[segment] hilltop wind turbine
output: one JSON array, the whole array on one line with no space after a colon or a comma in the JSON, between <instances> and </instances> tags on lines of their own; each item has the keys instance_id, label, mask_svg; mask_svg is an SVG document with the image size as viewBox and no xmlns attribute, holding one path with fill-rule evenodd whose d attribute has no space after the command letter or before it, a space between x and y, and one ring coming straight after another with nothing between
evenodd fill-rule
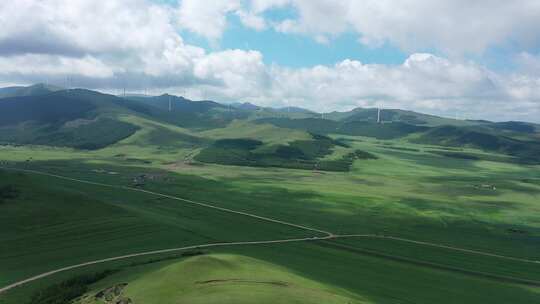
<instances>
[{"instance_id":1,"label":"hilltop wind turbine","mask_svg":"<svg viewBox=\"0 0 540 304\"><path fill-rule=\"evenodd\" d=\"M380 106L377 110L377 123L381 123L381 111Z\"/></svg>"}]
</instances>

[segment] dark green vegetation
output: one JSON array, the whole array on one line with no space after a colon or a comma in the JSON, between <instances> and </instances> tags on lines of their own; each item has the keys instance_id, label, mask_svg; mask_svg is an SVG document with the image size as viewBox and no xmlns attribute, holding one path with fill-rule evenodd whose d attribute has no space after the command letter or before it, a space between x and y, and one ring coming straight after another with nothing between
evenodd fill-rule
<instances>
[{"instance_id":1,"label":"dark green vegetation","mask_svg":"<svg viewBox=\"0 0 540 304\"><path fill-rule=\"evenodd\" d=\"M225 107L213 102L192 102L173 96L174 111L169 112L161 107L163 102L168 102L169 97L164 95L159 97L142 99L144 102L136 98L126 99L91 91L79 89L44 92L40 94L0 98L0 143L45 145L54 146L71 147L92 150L106 147L132 135L139 127L133 124L122 121L122 116L129 115L143 119L174 124L179 126L203 129L222 127L239 115L234 114L230 118L227 113L221 115L208 112L215 108L221 109Z\"/></svg>"},{"instance_id":2,"label":"dark green vegetation","mask_svg":"<svg viewBox=\"0 0 540 304\"><path fill-rule=\"evenodd\" d=\"M381 110L381 124L377 123L377 109L357 109L347 112L335 112L326 114L326 119L321 119L320 115L303 109L278 109L262 108L249 104L227 106L211 101L194 102L182 97L167 95L153 97L135 96L123 98L80 89L68 90L42 85L28 87L5 88L0 91L0 143L49 145L71 147L82 149L98 149L112 145L132 135L138 128L137 123L125 122L127 116L138 120L143 119L185 128L195 132L223 128L236 120L252 121L258 124L268 124L285 129L291 129L324 135L336 134L371 137L388 140L401 138L417 143L458 147L470 147L509 155L524 163L540 163L540 146L538 126L529 123L517 122L460 121L407 111L388 109ZM260 156L266 160L251 159L246 162L259 166L306 168L305 165L290 165L279 156L272 157ZM276 146L277 152L286 156L299 151ZM230 160L221 163L236 164L247 161ZM208 155L203 155L203 159L209 159Z\"/></svg>"},{"instance_id":3,"label":"dark green vegetation","mask_svg":"<svg viewBox=\"0 0 540 304\"><path fill-rule=\"evenodd\" d=\"M137 130L137 126L120 121L115 117L113 113L121 113L123 100L116 97L83 90L70 90L53 92L48 94L0 99L0 142L5 143L46 145L72 147L82 149L97 149L105 147L131 135Z\"/></svg>"},{"instance_id":4,"label":"dark green vegetation","mask_svg":"<svg viewBox=\"0 0 540 304\"><path fill-rule=\"evenodd\" d=\"M35 96L48 94L52 92L62 90L62 88L54 86L43 84L36 84L31 86L20 86L0 88L0 98L12 97L29 96Z\"/></svg>"},{"instance_id":5,"label":"dark green vegetation","mask_svg":"<svg viewBox=\"0 0 540 304\"><path fill-rule=\"evenodd\" d=\"M0 142L7 143L62 146L65 147L71 147L79 149L93 150L102 148L115 143L122 139L126 138L133 134L138 128L137 126L127 123L107 118L101 118L94 120L82 120L75 122L69 126L58 123L45 125L28 124L14 128L0 128Z\"/></svg>"},{"instance_id":6,"label":"dark green vegetation","mask_svg":"<svg viewBox=\"0 0 540 304\"><path fill-rule=\"evenodd\" d=\"M230 111L227 107L218 103L210 101L202 101L194 102L184 98L165 94L160 96L152 97L129 97L125 106L136 113L151 117L177 126L199 130L203 130L224 127L234 119L239 119L246 118L247 114L241 110ZM171 105L171 111L169 111L169 101Z\"/></svg>"},{"instance_id":7,"label":"dark green vegetation","mask_svg":"<svg viewBox=\"0 0 540 304\"><path fill-rule=\"evenodd\" d=\"M105 271L100 273L80 275L54 285L48 287L34 294L30 299L29 304L58 304L69 303L76 298L88 291L88 286L99 281L112 274L112 271Z\"/></svg>"},{"instance_id":8,"label":"dark green vegetation","mask_svg":"<svg viewBox=\"0 0 540 304\"><path fill-rule=\"evenodd\" d=\"M409 120L394 122L390 121L380 124L368 121L349 120L352 116L344 120L338 121L310 118L301 119L279 118L267 118L256 120L260 123L269 123L284 128L298 129L323 134L339 134L355 136L373 137L379 139L388 139L405 138L412 135L410 140L415 143L460 147L471 147L511 155L523 162L536 163L540 162L540 144L535 129L531 124L503 123L490 123L473 126L457 126L449 125L434 127L429 127L411 124ZM517 130L524 130L523 133Z\"/></svg>"},{"instance_id":9,"label":"dark green vegetation","mask_svg":"<svg viewBox=\"0 0 540 304\"><path fill-rule=\"evenodd\" d=\"M352 164L355 159L376 159L377 157L372 154L358 150L351 152L336 160L322 160L323 157L331 154L333 148L337 146L347 147L345 144L322 135L312 134L312 140L299 140L291 142L286 145L275 145L263 147L263 142L257 140L247 139L225 139L219 140L209 147L202 150L195 158L197 161L227 165L247 166L258 167L275 167L297 169L332 171L349 171Z\"/></svg>"},{"instance_id":10,"label":"dark green vegetation","mask_svg":"<svg viewBox=\"0 0 540 304\"><path fill-rule=\"evenodd\" d=\"M532 138L520 139L504 134L498 134L486 130L480 127L464 127L462 128L450 126L444 126L432 129L418 137L414 142L427 144L466 147L472 147L482 149L488 151L494 151L514 156L524 162L529 162L536 163L540 162L540 142L536 139ZM528 128L526 134L529 134L530 130Z\"/></svg>"},{"instance_id":11,"label":"dark green vegetation","mask_svg":"<svg viewBox=\"0 0 540 304\"><path fill-rule=\"evenodd\" d=\"M220 213L150 196L64 181L26 174L4 172L1 180L8 180L24 191L16 203L3 204L2 211L2 254L0 265L9 278L23 278L49 269L92 259L148 250L200 243L244 239L269 239L293 236L289 228ZM437 300L445 304L444 295L460 289L459 299L464 303L491 302L500 304L512 299L517 303L528 303L537 299L537 294L507 280L451 270L446 268L464 268L470 271L483 272L529 280L540 280L539 266L419 246L409 246L395 241L344 240L310 244L234 247L223 250L253 257L286 267L292 271L319 282L345 288L375 303L394 303L397 294L406 294L407 298L420 303ZM538 252L537 241L539 230L530 226L516 227L526 234L509 232L516 225L482 224L449 220L444 226L434 220L396 211L401 209L389 205L387 211L369 203L369 198L351 194L332 196L300 190L286 190L273 186L241 187L233 179L226 182L162 172L150 169L109 167L116 175L92 173L91 167L56 163L32 164L44 170L114 184L130 184L131 178L144 171L157 177L145 188L269 216L343 233L384 233L463 246L513 255L534 257ZM460 208L486 208L485 212L494 212L505 205L497 203L487 206L462 206L458 204L414 200L410 199L399 203L420 210L461 214ZM89 291L128 281L123 277L131 275L132 271L127 267L123 272ZM349 215L347 202L354 197L366 202L351 207L357 215ZM332 201L339 213L320 213L321 208L327 208L325 201ZM424 265L406 259L419 260L445 265L446 269ZM38 225L35 230L13 233L31 225ZM8 299L26 299L16 291ZM79 271L95 273L93 267ZM451 189L453 182L446 180L444 184ZM433 287L433 280L442 282ZM399 261L392 256L406 258ZM226 145L239 143L225 141ZM41 201L42 196L48 198L46 202ZM236 277L234 272L227 277ZM468 184L477 183L471 179Z\"/></svg>"},{"instance_id":12,"label":"dark green vegetation","mask_svg":"<svg viewBox=\"0 0 540 304\"><path fill-rule=\"evenodd\" d=\"M539 138L537 125L511 122L459 121L398 110L383 110L383 124L375 124L375 109L358 109L345 113L316 114L305 111L273 110L249 105L230 107L211 102L195 102L171 96L172 110L168 110L169 96L123 98L84 90L72 90L0 99L0 106L13 112L0 130L4 143L31 143L45 146L0 145L0 166L35 170L117 186L113 188L60 179L32 173L0 169L0 288L31 276L78 263L146 251L220 242L270 240L319 236L314 232L213 209L183 201L122 188L134 187L325 230L337 234L369 234L363 237L265 245L247 245L204 248L205 255L190 260L179 252L137 257L79 268L35 281L0 295L0 304L29 303L32 294L53 295L61 298L84 294L76 304L103 303L96 295L121 293L142 303L168 303L158 296L173 291L176 282L185 288L178 299L198 303L216 303L211 290L243 301L281 303L285 294L293 299L305 292L305 303L319 303L312 298L323 297L330 304L335 296L349 299L338 303L537 303L540 298L540 264L524 260L540 260L540 170L533 153ZM115 272L94 282L74 283L109 269ZM518 258L512 259L455 250L449 246ZM48 108L34 113L16 103L39 106L41 100ZM387 236L448 246L443 247L405 241ZM187 271L195 264L202 271L195 273ZM217 303L230 301L219 297Z\"/></svg>"},{"instance_id":13,"label":"dark green vegetation","mask_svg":"<svg viewBox=\"0 0 540 304\"><path fill-rule=\"evenodd\" d=\"M402 122L391 122L380 124L375 122L363 121L335 121L323 119L311 118L300 119L280 118L265 118L257 120L258 123L269 123L284 128L288 128L304 130L311 132L323 134L339 134L355 136L363 136L374 137L380 139L390 139L403 137L412 133L428 130L426 127L418 126Z\"/></svg>"},{"instance_id":14,"label":"dark green vegetation","mask_svg":"<svg viewBox=\"0 0 540 304\"><path fill-rule=\"evenodd\" d=\"M18 198L19 192L15 186L7 184L9 185L0 186L0 203L2 203L6 200Z\"/></svg>"}]
</instances>

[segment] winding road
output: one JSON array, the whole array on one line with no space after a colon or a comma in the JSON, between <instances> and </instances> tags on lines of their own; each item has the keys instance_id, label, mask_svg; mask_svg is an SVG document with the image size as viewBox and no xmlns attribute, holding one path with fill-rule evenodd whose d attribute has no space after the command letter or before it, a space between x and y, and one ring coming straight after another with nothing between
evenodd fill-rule
<instances>
[{"instance_id":1,"label":"winding road","mask_svg":"<svg viewBox=\"0 0 540 304\"><path fill-rule=\"evenodd\" d=\"M33 281L37 280L62 272L91 265L131 258L136 257L167 253L195 249L230 246L273 244L300 242L320 241L344 238L369 238L388 239L421 245L441 248L478 255L528 263L540 264L540 261L531 260L489 253L461 248L439 244L389 236L370 234L351 234L341 235L326 231L254 214L221 207L210 204L147 190L131 187L113 185L85 180L68 177L36 170L14 168L0 167L0 169L42 175L66 180L81 183L117 189L140 192L196 205L203 207L254 218L260 220L288 226L320 234L320 236L286 239L255 241L223 242L217 243L210 243L136 253L97 260L86 262L57 269L34 276L14 283L4 287L0 288L0 294ZM506 276L492 275L495 277L528 283L538 284L540 287L540 282L532 281Z\"/></svg>"}]
</instances>

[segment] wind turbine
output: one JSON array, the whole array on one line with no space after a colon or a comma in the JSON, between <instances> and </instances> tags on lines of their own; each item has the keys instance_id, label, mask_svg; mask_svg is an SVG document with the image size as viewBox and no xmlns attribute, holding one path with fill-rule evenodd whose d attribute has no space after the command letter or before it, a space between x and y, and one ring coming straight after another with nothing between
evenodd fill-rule
<instances>
[{"instance_id":1,"label":"wind turbine","mask_svg":"<svg viewBox=\"0 0 540 304\"><path fill-rule=\"evenodd\" d=\"M377 110L377 123L381 123L381 111L380 106Z\"/></svg>"}]
</instances>

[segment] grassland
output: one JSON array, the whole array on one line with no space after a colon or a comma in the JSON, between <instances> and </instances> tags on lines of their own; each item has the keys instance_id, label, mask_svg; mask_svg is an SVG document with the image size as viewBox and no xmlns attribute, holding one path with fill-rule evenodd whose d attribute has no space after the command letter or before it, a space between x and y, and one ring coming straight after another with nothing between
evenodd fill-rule
<instances>
[{"instance_id":1,"label":"grassland","mask_svg":"<svg viewBox=\"0 0 540 304\"><path fill-rule=\"evenodd\" d=\"M540 170L538 166L518 164L503 155L467 148L456 149L411 143L400 140L384 140L342 135L333 135L349 145L334 149L324 159L339 159L351 151L358 150L369 152L378 159L356 159L350 172L331 172L189 163L183 160L197 152L201 143L230 137L240 126L233 124L229 133L196 132L127 116L124 120L143 127L132 136L110 147L95 151L83 151L61 148L6 146L0 148L0 159L17 168L28 168L122 186L132 186L134 178L143 174L147 176L143 188L343 234L360 233L387 235L534 260L540 260ZM52 269L85 261L136 252L216 241L257 240L311 235L303 231L142 194L116 190L35 175L1 170L0 186L13 185L19 194L0 203L0 286ZM310 284L343 290L339 295L368 303L533 303L540 299L539 287L505 279L511 277L540 282L540 265L513 261L396 241L373 238L369 239L345 239L311 243L233 247L210 250L239 255L266 271ZM92 286L94 290L125 281L135 284L168 267L185 267L177 259L140 266L128 266L134 261L125 261L120 272ZM36 282L0 296L0 303L24 303L33 291L80 273L90 273L109 268L121 267L120 262L90 267L54 276L42 282ZM433 151L475 154L475 159L450 157ZM295 135L285 140L291 142L300 138ZM271 132L283 132L273 126ZM171 139L178 141L171 149Z\"/></svg>"},{"instance_id":2,"label":"grassland","mask_svg":"<svg viewBox=\"0 0 540 304\"><path fill-rule=\"evenodd\" d=\"M294 274L287 269L265 262L244 256L216 254L193 257L181 262L172 264L143 276L129 283L123 292L123 296L130 299L136 303L157 303L174 302L197 303L277 303L337 303L367 303L355 295L335 287L321 284ZM93 303L82 300L81 303Z\"/></svg>"}]
</instances>

